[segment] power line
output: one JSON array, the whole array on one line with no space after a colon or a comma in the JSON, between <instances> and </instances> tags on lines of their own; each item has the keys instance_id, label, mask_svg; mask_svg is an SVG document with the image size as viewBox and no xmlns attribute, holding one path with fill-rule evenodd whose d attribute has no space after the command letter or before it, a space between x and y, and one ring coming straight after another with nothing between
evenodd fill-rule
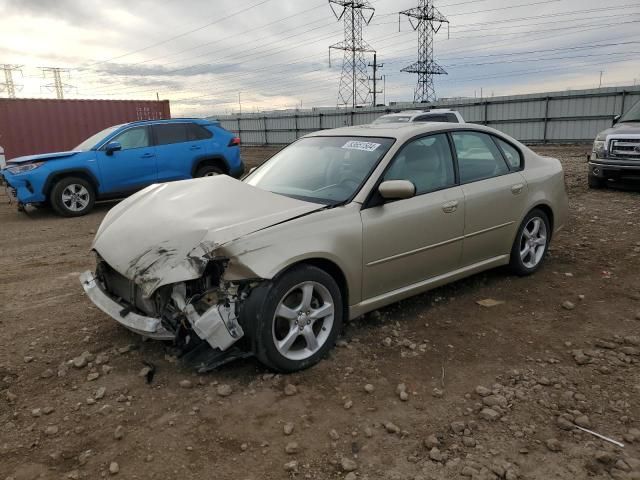
<instances>
[{"instance_id":1,"label":"power line","mask_svg":"<svg viewBox=\"0 0 640 480\"><path fill-rule=\"evenodd\" d=\"M364 56L364 52L374 52L373 48L363 39L363 26L370 23L375 13L375 9L368 0L329 0L329 4L336 18L343 21L344 35L344 40L329 47L329 63L331 63L331 49L344 51L341 76L338 93L338 105L350 105L354 108L359 105L367 105L370 92L368 81L367 66Z\"/></svg>"},{"instance_id":2,"label":"power line","mask_svg":"<svg viewBox=\"0 0 640 480\"><path fill-rule=\"evenodd\" d=\"M444 23L449 24L448 20L433 4L433 0L419 0L419 6L399 13L399 28L400 26L400 16L406 16L414 30L418 32L418 60L412 64L402 69L401 72L418 73L418 81L414 93L414 103L422 103L435 100L435 90L433 82L433 75L447 74L445 70L434 61L433 35L438 32Z\"/></svg>"},{"instance_id":3,"label":"power line","mask_svg":"<svg viewBox=\"0 0 640 480\"><path fill-rule=\"evenodd\" d=\"M23 85L16 85L13 78L13 72L20 72L22 75L22 65L7 64L0 65L4 74L5 79L4 83L0 83L0 91L6 91L8 98L16 98L16 89L20 89Z\"/></svg>"}]
</instances>

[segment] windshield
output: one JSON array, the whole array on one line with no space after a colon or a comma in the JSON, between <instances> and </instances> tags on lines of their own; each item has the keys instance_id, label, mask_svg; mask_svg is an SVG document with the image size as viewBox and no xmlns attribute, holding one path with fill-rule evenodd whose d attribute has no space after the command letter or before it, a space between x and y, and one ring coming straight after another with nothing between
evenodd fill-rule
<instances>
[{"instance_id":1,"label":"windshield","mask_svg":"<svg viewBox=\"0 0 640 480\"><path fill-rule=\"evenodd\" d=\"M123 125L117 125L105 129L95 134L84 141L72 150L79 151L89 151L107 137L113 133Z\"/></svg>"},{"instance_id":2,"label":"windshield","mask_svg":"<svg viewBox=\"0 0 640 480\"><path fill-rule=\"evenodd\" d=\"M631 122L640 122L640 101L638 101L628 112L621 117L618 123Z\"/></svg>"},{"instance_id":3,"label":"windshield","mask_svg":"<svg viewBox=\"0 0 640 480\"><path fill-rule=\"evenodd\" d=\"M308 137L300 140L281 151L243 180L247 183L271 192L305 200L330 205L345 202L353 196L394 142L391 138L358 137Z\"/></svg>"},{"instance_id":4,"label":"windshield","mask_svg":"<svg viewBox=\"0 0 640 480\"><path fill-rule=\"evenodd\" d=\"M386 115L376 119L373 123L375 124L396 123L407 123L411 121L411 116L390 115Z\"/></svg>"}]
</instances>

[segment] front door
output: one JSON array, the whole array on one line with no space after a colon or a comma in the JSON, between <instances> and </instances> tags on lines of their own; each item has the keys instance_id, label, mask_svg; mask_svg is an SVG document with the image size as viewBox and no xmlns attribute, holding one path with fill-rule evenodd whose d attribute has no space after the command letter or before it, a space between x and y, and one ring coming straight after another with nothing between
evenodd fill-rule
<instances>
[{"instance_id":1,"label":"front door","mask_svg":"<svg viewBox=\"0 0 640 480\"><path fill-rule=\"evenodd\" d=\"M451 133L457 156L461 182L466 204L464 241L462 265L467 266L502 255L509 254L527 202L527 185L523 176L518 172L515 159L507 157L507 161L496 140L490 135L482 132L460 131Z\"/></svg>"},{"instance_id":2,"label":"front door","mask_svg":"<svg viewBox=\"0 0 640 480\"><path fill-rule=\"evenodd\" d=\"M370 299L459 268L462 250L465 204L462 189L456 185L454 163L446 134L436 134L410 141L403 147L383 176L383 180L408 180L414 183L417 192L413 198L386 203L362 210L361 214L363 226L363 299Z\"/></svg>"},{"instance_id":3,"label":"front door","mask_svg":"<svg viewBox=\"0 0 640 480\"><path fill-rule=\"evenodd\" d=\"M96 152L98 162L101 175L101 192L106 193L125 193L137 190L157 182L156 159L155 148L152 144L149 126L141 126L128 129L113 138L108 142L119 142L122 149L109 155L102 149Z\"/></svg>"}]
</instances>

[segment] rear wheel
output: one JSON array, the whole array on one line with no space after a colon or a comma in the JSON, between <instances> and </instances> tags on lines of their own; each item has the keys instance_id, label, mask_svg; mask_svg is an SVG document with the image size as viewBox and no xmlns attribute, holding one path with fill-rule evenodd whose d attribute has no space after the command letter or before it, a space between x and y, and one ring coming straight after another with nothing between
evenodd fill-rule
<instances>
[{"instance_id":1,"label":"rear wheel","mask_svg":"<svg viewBox=\"0 0 640 480\"><path fill-rule=\"evenodd\" d=\"M212 165L205 165L197 169L195 177L198 178L203 177L207 177L221 175L224 173L219 167Z\"/></svg>"},{"instance_id":2,"label":"rear wheel","mask_svg":"<svg viewBox=\"0 0 640 480\"><path fill-rule=\"evenodd\" d=\"M549 245L551 234L550 222L546 213L539 209L533 209L524 219L519 229L512 247L510 262L510 267L517 275L524 276L532 274L539 269L543 262Z\"/></svg>"},{"instance_id":3,"label":"rear wheel","mask_svg":"<svg viewBox=\"0 0 640 480\"><path fill-rule=\"evenodd\" d=\"M52 207L59 215L67 217L73 217L85 215L92 209L95 203L95 192L93 186L84 179L76 177L68 177L60 180L54 185L51 191L49 200Z\"/></svg>"},{"instance_id":4,"label":"rear wheel","mask_svg":"<svg viewBox=\"0 0 640 480\"><path fill-rule=\"evenodd\" d=\"M243 314L247 334L251 339L255 353L259 360L270 368L284 372L292 372L307 368L315 364L323 358L333 346L342 324L343 314L343 302L338 285L330 275L319 268L307 265L301 265L286 272L261 289L257 289L252 292L249 307Z\"/></svg>"},{"instance_id":5,"label":"rear wheel","mask_svg":"<svg viewBox=\"0 0 640 480\"><path fill-rule=\"evenodd\" d=\"M600 189L604 187L605 185L605 181L601 178L590 175L588 177L588 184L589 188L594 189Z\"/></svg>"}]
</instances>

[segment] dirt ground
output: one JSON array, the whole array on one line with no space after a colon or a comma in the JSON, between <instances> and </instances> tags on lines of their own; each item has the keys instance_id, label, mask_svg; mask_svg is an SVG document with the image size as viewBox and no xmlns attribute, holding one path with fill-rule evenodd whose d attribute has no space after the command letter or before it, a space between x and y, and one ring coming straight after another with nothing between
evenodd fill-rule
<instances>
[{"instance_id":1,"label":"dirt ground","mask_svg":"<svg viewBox=\"0 0 640 480\"><path fill-rule=\"evenodd\" d=\"M45 210L22 214L2 199L0 218L0 479L95 479L103 477L130 479L400 479L640 479L640 193L620 190L587 190L584 157L588 147L535 147L540 152L560 158L566 168L571 206L570 225L555 239L545 268L530 278L517 278L502 270L491 271L396 304L347 325L332 356L310 370L287 376L274 375L252 359L238 361L207 375L197 375L177 362L165 345L134 336L92 306L78 283L78 274L94 266L89 247L99 223L112 204L100 204L92 214L79 219L62 219ZM244 157L250 167L267 158L274 150L245 148ZM573 422L624 443L622 449L573 427ZM157 369L151 385L140 374L144 361L153 363ZM475 303L488 297L505 303L488 309Z\"/></svg>"}]
</instances>

